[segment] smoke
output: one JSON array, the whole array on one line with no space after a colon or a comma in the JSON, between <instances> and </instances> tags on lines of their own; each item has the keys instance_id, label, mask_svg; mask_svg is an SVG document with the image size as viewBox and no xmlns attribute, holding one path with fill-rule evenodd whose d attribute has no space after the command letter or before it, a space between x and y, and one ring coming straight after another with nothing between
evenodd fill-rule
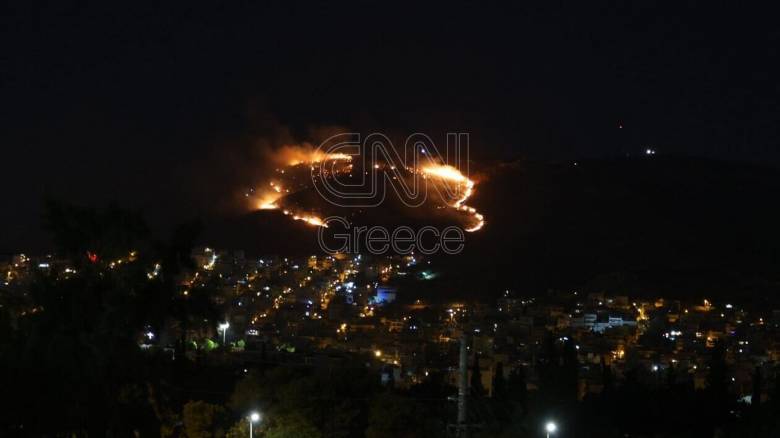
<instances>
[{"instance_id":1,"label":"smoke","mask_svg":"<svg viewBox=\"0 0 780 438\"><path fill-rule=\"evenodd\" d=\"M399 170L395 164L380 162L370 163L370 168L353 168L351 156L340 154L325 154L309 144L299 146L286 145L273 152L271 160L279 166L274 170L275 174L267 185L263 185L258 189L252 189L244 195L250 202L250 208L268 210L280 209L287 216L315 226L324 226L321 210L326 204L317 198L312 204L311 197L306 198L309 202L303 203L294 195L305 191L312 192L314 182L310 177L314 175L320 178L337 178L345 175L354 180L355 173L367 175L371 172L384 173L396 180L400 177L409 186L417 179L423 178L426 199L425 205L403 208L403 203L388 203L378 208L401 208L407 216L414 216L431 220L440 215L442 208L452 216L451 220L457 223L462 223L466 231L472 232L481 229L485 223L483 215L474 208L466 205L466 201L473 195L476 182L468 177L452 166L444 164L427 164L418 169L404 166ZM330 164L330 172L326 175L319 164Z\"/></svg>"},{"instance_id":2,"label":"smoke","mask_svg":"<svg viewBox=\"0 0 780 438\"><path fill-rule=\"evenodd\" d=\"M362 168L361 160L352 161L350 156L339 154L327 154L318 149L319 145L335 135L352 131L339 126L315 126L297 134L271 117L264 115L247 133L216 141L210 154L201 162L192 178L198 189L197 205L200 209L227 216L234 216L260 210L269 210L267 214L278 214L315 226L321 226L323 217L334 215L355 217L356 211L339 210L321 198L312 185L311 173L322 168L318 164L326 162L331 173L323 176L330 178L359 178L371 171L390 172L391 163L377 163L367 170ZM428 190L426 203L416 208L406 207L403 203L390 200L369 212L359 211L370 216L392 218L406 218L411 221L427 221L446 222L463 226L468 231L476 231L484 225L484 216L465 203L474 195L477 182L454 168L443 163L435 164L430 163L418 169L400 169L406 171L401 177L410 185L413 178L422 176ZM394 190L387 190L388 195L394 194ZM369 222L374 219L366 217Z\"/></svg>"}]
</instances>

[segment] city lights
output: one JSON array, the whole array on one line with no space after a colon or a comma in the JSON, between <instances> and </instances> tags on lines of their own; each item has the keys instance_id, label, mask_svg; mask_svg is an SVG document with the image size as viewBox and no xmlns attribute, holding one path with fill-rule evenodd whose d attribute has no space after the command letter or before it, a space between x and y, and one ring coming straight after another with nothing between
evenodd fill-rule
<instances>
[{"instance_id":1,"label":"city lights","mask_svg":"<svg viewBox=\"0 0 780 438\"><path fill-rule=\"evenodd\" d=\"M222 332L223 340L223 345L225 345L226 341L226 333L230 326L229 322L225 321L224 323L220 323L218 326L218 330Z\"/></svg>"},{"instance_id":2,"label":"city lights","mask_svg":"<svg viewBox=\"0 0 780 438\"><path fill-rule=\"evenodd\" d=\"M249 438L253 438L253 427L254 423L258 423L261 419L261 416L259 412L255 411L251 413L250 414L248 418L249 420Z\"/></svg>"},{"instance_id":3,"label":"city lights","mask_svg":"<svg viewBox=\"0 0 780 438\"><path fill-rule=\"evenodd\" d=\"M298 437L663 437L772 436L780 430L780 31L775 2L479 2L356 3L350 2L106 2L27 2L1 9L0 18L7 46L0 56L3 205L0 232L0 396L0 437Z\"/></svg>"}]
</instances>

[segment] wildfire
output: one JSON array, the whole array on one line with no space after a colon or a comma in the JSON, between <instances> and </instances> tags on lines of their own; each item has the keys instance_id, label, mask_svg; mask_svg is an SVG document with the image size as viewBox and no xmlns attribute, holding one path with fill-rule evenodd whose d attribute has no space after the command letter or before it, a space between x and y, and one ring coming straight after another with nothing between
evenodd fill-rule
<instances>
[{"instance_id":1,"label":"wildfire","mask_svg":"<svg viewBox=\"0 0 780 438\"><path fill-rule=\"evenodd\" d=\"M297 166L304 165L310 166L327 161L351 162L352 156L341 153L327 153L319 151L308 145L302 147L286 146L277 151L270 159L279 163L277 171L282 179L287 178L287 174ZM270 181L266 187L253 196L246 194L253 199L257 208L263 210L273 210L281 208L281 201L284 197L301 189L300 185L290 184L283 184L277 181ZM294 220L303 222L310 225L328 227L321 218L312 214L285 209L281 211ZM288 178L287 182L295 181Z\"/></svg>"},{"instance_id":2,"label":"wildfire","mask_svg":"<svg viewBox=\"0 0 780 438\"><path fill-rule=\"evenodd\" d=\"M448 165L428 165L422 168L422 173L426 175L439 177L439 178L464 184L468 184L473 186L473 182L466 177L458 170L452 166Z\"/></svg>"},{"instance_id":3,"label":"wildfire","mask_svg":"<svg viewBox=\"0 0 780 438\"><path fill-rule=\"evenodd\" d=\"M286 209L282 211L284 215L292 217L292 219L298 221L302 221L308 224L316 226L328 227L321 218L313 215L302 213L295 213Z\"/></svg>"},{"instance_id":4,"label":"wildfire","mask_svg":"<svg viewBox=\"0 0 780 438\"><path fill-rule=\"evenodd\" d=\"M266 190L263 194L259 196L258 207L260 209L266 210L271 209L275 209L279 208L277 201L283 197L283 190L282 186L274 182L269 182L270 190Z\"/></svg>"},{"instance_id":5,"label":"wildfire","mask_svg":"<svg viewBox=\"0 0 780 438\"><path fill-rule=\"evenodd\" d=\"M276 203L277 198L274 199L262 200L258 202L258 208L262 210L271 210L279 208L279 207Z\"/></svg>"},{"instance_id":6,"label":"wildfire","mask_svg":"<svg viewBox=\"0 0 780 438\"><path fill-rule=\"evenodd\" d=\"M321 169L323 175L339 172L352 173L352 156L341 153L325 153L307 145L302 147L287 146L277 151L271 159L278 163L278 178L285 182L284 187L278 180L269 182L265 189L252 196L258 209L269 210L279 209L283 206L281 202L287 195L306 188L296 181L295 175L303 169L297 166L310 166L313 172L316 164L329 161L336 162L344 162L344 165L334 169L330 172ZM471 224L465 231L474 232L485 226L484 216L471 206L466 205L467 200L473 195L476 183L454 167L446 164L429 164L416 171L406 167L410 173L443 182L448 196L442 202L448 207L468 216ZM328 227L321 218L315 215L285 206L282 212L293 219L314 226ZM374 169L382 169L384 165L374 164ZM390 166L394 171L396 166Z\"/></svg>"},{"instance_id":7,"label":"wildfire","mask_svg":"<svg viewBox=\"0 0 780 438\"><path fill-rule=\"evenodd\" d=\"M454 166L438 164L439 165L428 165L422 168L421 173L427 177L433 177L458 184L458 193L459 195L451 205L453 208L471 215L476 223L470 227L464 230L470 232L477 231L483 227L485 223L484 216L476 211L477 210L464 204L473 193L475 182L464 175L457 169Z\"/></svg>"},{"instance_id":8,"label":"wildfire","mask_svg":"<svg viewBox=\"0 0 780 438\"><path fill-rule=\"evenodd\" d=\"M351 161L353 156L341 153L325 153L318 150L303 150L297 149L291 153L292 156L287 163L290 167L306 164L309 165L326 161Z\"/></svg>"}]
</instances>

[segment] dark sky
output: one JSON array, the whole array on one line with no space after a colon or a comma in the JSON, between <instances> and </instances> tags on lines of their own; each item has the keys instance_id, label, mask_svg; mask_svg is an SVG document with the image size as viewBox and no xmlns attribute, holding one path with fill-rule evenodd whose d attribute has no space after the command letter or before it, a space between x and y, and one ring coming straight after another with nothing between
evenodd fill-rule
<instances>
[{"instance_id":1,"label":"dark sky","mask_svg":"<svg viewBox=\"0 0 780 438\"><path fill-rule=\"evenodd\" d=\"M269 117L301 134L310 126L329 125L410 132L471 131L473 156L480 158L528 157L546 159L613 156L651 146L664 153L779 164L778 130L780 86L777 54L780 32L774 11L683 2L572 2L571 8L549 1L501 7L449 3L439 7L401 4L267 4L263 2L188 2L158 6L108 2L92 7L59 1L43 6L22 1L0 11L0 131L3 201L0 223L0 254L37 245L41 201L45 192L86 205L115 200L125 206L142 209L153 222L167 223L207 211L214 199L199 192L208 185L210 194L236 190L219 172L210 172L203 162L234 152L263 131Z\"/></svg>"}]
</instances>

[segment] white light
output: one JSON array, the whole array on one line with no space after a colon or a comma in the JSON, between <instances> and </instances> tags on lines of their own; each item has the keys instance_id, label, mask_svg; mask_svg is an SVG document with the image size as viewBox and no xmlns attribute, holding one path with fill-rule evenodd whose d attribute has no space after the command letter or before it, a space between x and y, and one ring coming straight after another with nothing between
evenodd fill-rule
<instances>
[{"instance_id":1,"label":"white light","mask_svg":"<svg viewBox=\"0 0 780 438\"><path fill-rule=\"evenodd\" d=\"M553 422L547 422L545 426L545 430L549 433L554 433L557 429L557 425Z\"/></svg>"},{"instance_id":2,"label":"white light","mask_svg":"<svg viewBox=\"0 0 780 438\"><path fill-rule=\"evenodd\" d=\"M249 417L252 422L255 423L259 421L260 419L260 414L257 412L252 412Z\"/></svg>"},{"instance_id":3,"label":"white light","mask_svg":"<svg viewBox=\"0 0 780 438\"><path fill-rule=\"evenodd\" d=\"M218 326L221 331L224 331L228 329L230 325L229 326L229 322L223 322L225 323L220 323L219 326Z\"/></svg>"}]
</instances>

